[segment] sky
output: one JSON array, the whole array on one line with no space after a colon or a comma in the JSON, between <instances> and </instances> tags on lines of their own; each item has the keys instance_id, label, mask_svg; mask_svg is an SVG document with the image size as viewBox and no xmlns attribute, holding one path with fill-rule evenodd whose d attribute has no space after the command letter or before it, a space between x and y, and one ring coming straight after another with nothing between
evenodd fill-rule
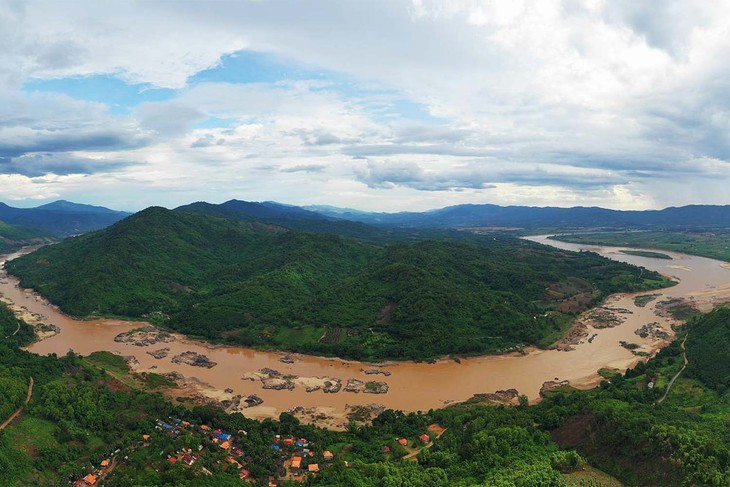
<instances>
[{"instance_id":1,"label":"sky","mask_svg":"<svg viewBox=\"0 0 730 487\"><path fill-rule=\"evenodd\" d=\"M216 203L232 199L346 207L378 211L417 211L465 203L544 206L600 206L619 209L641 209L694 204L730 204L730 0L700 1L674 0L294 0L132 1L0 0L0 201L23 208L61 199L133 211L152 205L171 207L202 200Z\"/></svg>"}]
</instances>

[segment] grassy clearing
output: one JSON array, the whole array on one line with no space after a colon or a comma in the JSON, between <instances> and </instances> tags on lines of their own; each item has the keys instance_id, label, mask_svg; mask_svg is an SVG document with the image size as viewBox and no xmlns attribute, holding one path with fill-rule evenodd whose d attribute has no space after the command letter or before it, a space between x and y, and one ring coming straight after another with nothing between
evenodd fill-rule
<instances>
[{"instance_id":1,"label":"grassy clearing","mask_svg":"<svg viewBox=\"0 0 730 487\"><path fill-rule=\"evenodd\" d=\"M318 343L321 337L323 336L325 329L324 327L309 327L293 328L279 327L273 339L277 344L283 348L295 348L303 344L311 344Z\"/></svg>"},{"instance_id":2,"label":"grassy clearing","mask_svg":"<svg viewBox=\"0 0 730 487\"><path fill-rule=\"evenodd\" d=\"M9 442L17 449L22 451L32 456L36 455L38 450L57 447L58 443L54 436L56 429L56 425L49 421L35 417L29 416L24 416L20 421L7 428L5 432Z\"/></svg>"},{"instance_id":3,"label":"grassy clearing","mask_svg":"<svg viewBox=\"0 0 730 487\"><path fill-rule=\"evenodd\" d=\"M567 487L624 487L622 483L613 477L599 470L589 466L585 466L584 470L562 475Z\"/></svg>"}]
</instances>

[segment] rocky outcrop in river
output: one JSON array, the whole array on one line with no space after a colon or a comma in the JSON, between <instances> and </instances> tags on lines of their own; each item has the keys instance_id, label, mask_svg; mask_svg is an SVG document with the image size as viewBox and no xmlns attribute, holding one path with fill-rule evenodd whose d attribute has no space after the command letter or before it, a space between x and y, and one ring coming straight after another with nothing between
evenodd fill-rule
<instances>
[{"instance_id":1,"label":"rocky outcrop in river","mask_svg":"<svg viewBox=\"0 0 730 487\"><path fill-rule=\"evenodd\" d=\"M214 367L218 364L212 361L206 356L193 351L187 351L173 357L171 362L180 364L180 363L198 367L210 368Z\"/></svg>"},{"instance_id":2,"label":"rocky outcrop in river","mask_svg":"<svg viewBox=\"0 0 730 487\"><path fill-rule=\"evenodd\" d=\"M669 334L662 328L660 324L656 322L652 322L644 325L635 331L635 334L643 338L651 337L657 339L669 339Z\"/></svg>"},{"instance_id":3,"label":"rocky outcrop in river","mask_svg":"<svg viewBox=\"0 0 730 487\"><path fill-rule=\"evenodd\" d=\"M146 353L157 359L161 359L167 357L168 354L170 350L170 348L163 348L155 351L147 351Z\"/></svg>"},{"instance_id":4,"label":"rocky outcrop in river","mask_svg":"<svg viewBox=\"0 0 730 487\"><path fill-rule=\"evenodd\" d=\"M555 379L557 380L553 380L544 382L539 392L541 397L545 397L545 394L552 390L562 387L568 386L571 383L567 380L561 380Z\"/></svg>"},{"instance_id":5,"label":"rocky outcrop in river","mask_svg":"<svg viewBox=\"0 0 730 487\"><path fill-rule=\"evenodd\" d=\"M121 333L114 338L115 342L132 344L133 345L142 347L152 345L158 343L167 343L175 341L174 337L168 333L161 331L154 327L143 327L134 329L127 332Z\"/></svg>"},{"instance_id":6,"label":"rocky outcrop in river","mask_svg":"<svg viewBox=\"0 0 730 487\"><path fill-rule=\"evenodd\" d=\"M364 373L368 375L372 375L381 374L387 377L391 375L391 372L386 370L378 369L368 369L363 371Z\"/></svg>"}]
</instances>

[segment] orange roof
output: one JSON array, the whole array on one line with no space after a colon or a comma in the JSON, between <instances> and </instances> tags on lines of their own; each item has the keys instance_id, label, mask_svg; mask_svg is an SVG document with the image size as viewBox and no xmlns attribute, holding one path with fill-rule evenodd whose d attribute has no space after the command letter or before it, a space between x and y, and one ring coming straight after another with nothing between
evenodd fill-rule
<instances>
[{"instance_id":1,"label":"orange roof","mask_svg":"<svg viewBox=\"0 0 730 487\"><path fill-rule=\"evenodd\" d=\"M401 445L406 446L408 444L408 440L404 438L400 438L398 441Z\"/></svg>"},{"instance_id":2,"label":"orange roof","mask_svg":"<svg viewBox=\"0 0 730 487\"><path fill-rule=\"evenodd\" d=\"M100 467L108 467L110 463L109 460L103 460L100 465L102 466Z\"/></svg>"},{"instance_id":3,"label":"orange roof","mask_svg":"<svg viewBox=\"0 0 730 487\"><path fill-rule=\"evenodd\" d=\"M301 458L297 457L294 457L292 460L291 467L294 468L300 468L301 466Z\"/></svg>"},{"instance_id":4,"label":"orange roof","mask_svg":"<svg viewBox=\"0 0 730 487\"><path fill-rule=\"evenodd\" d=\"M229 441L225 441L219 445L222 449L230 449L231 446Z\"/></svg>"},{"instance_id":5,"label":"orange roof","mask_svg":"<svg viewBox=\"0 0 730 487\"><path fill-rule=\"evenodd\" d=\"M142 436L144 440L146 440L150 438L150 435L148 434L143 434Z\"/></svg>"},{"instance_id":6,"label":"orange roof","mask_svg":"<svg viewBox=\"0 0 730 487\"><path fill-rule=\"evenodd\" d=\"M309 472L318 472L319 470L318 464L310 464L308 467Z\"/></svg>"},{"instance_id":7,"label":"orange roof","mask_svg":"<svg viewBox=\"0 0 730 487\"><path fill-rule=\"evenodd\" d=\"M183 426L189 426L190 424L190 423L186 421L182 421L181 424Z\"/></svg>"},{"instance_id":8,"label":"orange roof","mask_svg":"<svg viewBox=\"0 0 730 487\"><path fill-rule=\"evenodd\" d=\"M329 451L324 451L323 456L326 459L331 459L335 456Z\"/></svg>"},{"instance_id":9,"label":"orange roof","mask_svg":"<svg viewBox=\"0 0 730 487\"><path fill-rule=\"evenodd\" d=\"M169 459L170 463L174 463L173 464L177 462L177 458L175 457L170 457Z\"/></svg>"},{"instance_id":10,"label":"orange roof","mask_svg":"<svg viewBox=\"0 0 730 487\"><path fill-rule=\"evenodd\" d=\"M201 425L200 428L204 430L209 430L210 428L209 426L205 425Z\"/></svg>"},{"instance_id":11,"label":"orange roof","mask_svg":"<svg viewBox=\"0 0 730 487\"><path fill-rule=\"evenodd\" d=\"M91 485L95 485L97 481L97 476L92 474L88 474L88 475L83 478L83 479L87 484Z\"/></svg>"}]
</instances>

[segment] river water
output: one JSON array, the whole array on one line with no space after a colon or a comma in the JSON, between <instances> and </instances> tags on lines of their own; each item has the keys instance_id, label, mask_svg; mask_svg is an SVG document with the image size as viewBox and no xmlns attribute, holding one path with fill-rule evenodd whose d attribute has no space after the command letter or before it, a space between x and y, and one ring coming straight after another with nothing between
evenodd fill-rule
<instances>
[{"instance_id":1,"label":"river water","mask_svg":"<svg viewBox=\"0 0 730 487\"><path fill-rule=\"evenodd\" d=\"M539 391L544 382L557 379L570 381L573 386L587 388L599 383L598 368L609 367L624 370L642 359L619 345L620 340L640 344L643 350L654 352L667 342L650 337L642 338L633 333L643 325L656 321L670 333L673 319L657 315L656 303L668 298L688 298L705 311L730 295L730 270L725 262L670 252L673 261L626 255L619 252L621 248L577 245L548 240L546 236L529 237L533 241L569 250L590 249L612 259L639 265L679 279L679 285L656 292L662 296L642 308L635 306L632 295L614 295L607 301L606 306L630 310L633 314L624 314L625 322L613 328L590 329L590 334L595 336L591 342L584 340L571 351L529 349L527 355L513 354L462 359L460 363L447 359L432 363L399 362L380 368L391 373L388 377L364 374L364 369L373 369L369 364L318 357L296 355L292 365L280 362L283 353L259 351L243 347L213 346L177 335L174 342L143 347L113 341L116 335L146 324L108 319L89 321L75 320L63 314L45 300L19 287L15 278L0 273L0 294L22 311L42 316L41 322L55 324L61 329L59 334L33 344L27 349L35 353L64 355L70 349L83 355L104 350L138 359L137 371L179 372L197 385L197 391L214 398L223 399L239 394L244 395L256 394L265 401L262 405L242 410L249 417L276 417L281 412L296 406L312 408L341 419L347 405L378 403L390 408L412 411L425 410L468 399L474 394L514 388L534 401L539 398ZM390 388L387 394L305 392L303 385L291 390L264 390L260 381L242 380L242 376L266 367L302 377L331 377L343 379L343 387L348 378L384 381ZM189 350L204 354L218 365L209 369L173 363L172 356ZM172 349L166 358L156 359L145 352L164 347ZM224 393L228 387L233 393Z\"/></svg>"}]
</instances>

